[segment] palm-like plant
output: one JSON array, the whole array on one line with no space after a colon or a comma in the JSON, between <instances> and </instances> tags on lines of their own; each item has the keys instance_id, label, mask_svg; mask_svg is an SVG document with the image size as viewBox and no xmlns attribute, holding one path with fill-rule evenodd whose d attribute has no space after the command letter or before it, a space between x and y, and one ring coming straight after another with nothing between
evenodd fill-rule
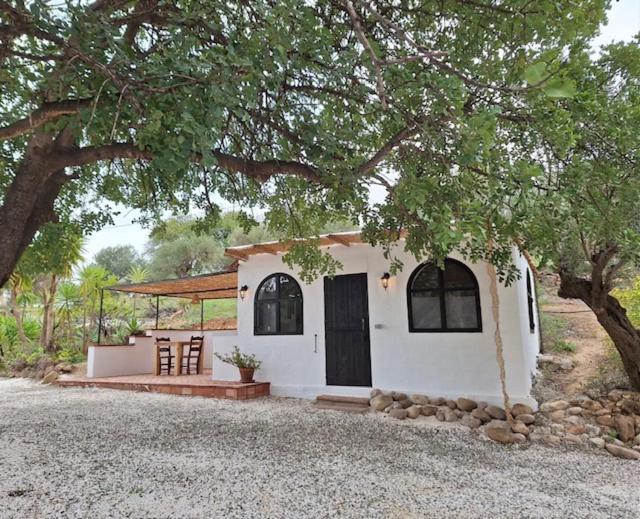
<instances>
[{"instance_id":1,"label":"palm-like plant","mask_svg":"<svg viewBox=\"0 0 640 519\"><path fill-rule=\"evenodd\" d=\"M140 265L136 265L131 268L127 275L128 281L135 284L139 283L143 283L149 280L151 276L150 271L145 267ZM136 320L136 312L137 296L134 292L133 297L133 319Z\"/></svg>"},{"instance_id":2,"label":"palm-like plant","mask_svg":"<svg viewBox=\"0 0 640 519\"><path fill-rule=\"evenodd\" d=\"M79 303L81 299L80 290L78 286L71 282L63 282L58 288L56 296L55 307L59 322L64 323L66 340L69 346L73 341L74 330L73 323Z\"/></svg>"},{"instance_id":3,"label":"palm-like plant","mask_svg":"<svg viewBox=\"0 0 640 519\"><path fill-rule=\"evenodd\" d=\"M78 274L78 278L80 282L79 290L81 298L83 302L83 344L85 344L87 337L86 329L87 317L89 316L93 328L96 318L96 309L100 294L102 289L117 282L116 278L101 266L95 265L88 265L81 269Z\"/></svg>"}]
</instances>

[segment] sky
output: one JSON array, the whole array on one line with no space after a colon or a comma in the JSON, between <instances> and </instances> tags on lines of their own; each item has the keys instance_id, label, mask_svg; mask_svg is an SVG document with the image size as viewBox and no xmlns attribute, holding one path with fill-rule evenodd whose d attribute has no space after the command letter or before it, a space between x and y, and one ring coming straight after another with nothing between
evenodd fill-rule
<instances>
[{"instance_id":1,"label":"sky","mask_svg":"<svg viewBox=\"0 0 640 519\"><path fill-rule=\"evenodd\" d=\"M85 257L89 262L103 247L132 244L142 253L149 234L149 230L133 222L138 213L124 208L119 208L121 214L114 218L114 225L106 227L88 237L85 247ZM594 48L617 41L628 41L640 31L640 0L613 0L608 16L608 23L601 29L601 33L594 41ZM232 205L223 208L227 210L233 209Z\"/></svg>"}]
</instances>

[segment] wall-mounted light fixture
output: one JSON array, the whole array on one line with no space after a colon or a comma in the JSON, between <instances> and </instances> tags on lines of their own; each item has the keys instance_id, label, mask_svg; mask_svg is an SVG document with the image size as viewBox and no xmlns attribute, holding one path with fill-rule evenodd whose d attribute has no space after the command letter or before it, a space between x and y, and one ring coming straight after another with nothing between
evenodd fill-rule
<instances>
[{"instance_id":1,"label":"wall-mounted light fixture","mask_svg":"<svg viewBox=\"0 0 640 519\"><path fill-rule=\"evenodd\" d=\"M388 288L390 276L389 272L385 272L380 279L383 287L385 290L385 292Z\"/></svg>"},{"instance_id":2,"label":"wall-mounted light fixture","mask_svg":"<svg viewBox=\"0 0 640 519\"><path fill-rule=\"evenodd\" d=\"M246 285L242 285L239 291L239 293L241 300L244 300L246 294L248 290L248 286Z\"/></svg>"}]
</instances>

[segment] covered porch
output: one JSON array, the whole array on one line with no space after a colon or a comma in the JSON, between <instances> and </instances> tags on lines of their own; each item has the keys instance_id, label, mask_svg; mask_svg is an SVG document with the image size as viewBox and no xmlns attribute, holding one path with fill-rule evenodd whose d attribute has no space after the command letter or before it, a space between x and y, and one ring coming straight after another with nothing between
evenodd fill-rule
<instances>
[{"instance_id":1,"label":"covered porch","mask_svg":"<svg viewBox=\"0 0 640 519\"><path fill-rule=\"evenodd\" d=\"M216 341L223 337L230 342L237 333L235 329L204 329L204 301L219 299L231 299L235 302L238 298L237 265L232 265L224 271L205 275L143 283L112 286L104 289L113 292L149 296L155 299L155 326L142 334L133 336L124 344L103 343L105 320L103 308L104 291L101 297L98 340L88 346L86 376L65 376L58 381L58 385L66 387L96 387L222 398L239 400L269 395L269 382L257 382L245 384L232 380L216 380L211 370ZM162 298L175 298L188 299L194 305L199 305L200 325L185 329L169 329L160 327L160 302ZM175 356L173 367L168 373L158 374L159 359L158 338L170 339L163 344L172 346L171 354ZM183 361L192 338L202 337L197 370L186 370Z\"/></svg>"}]
</instances>

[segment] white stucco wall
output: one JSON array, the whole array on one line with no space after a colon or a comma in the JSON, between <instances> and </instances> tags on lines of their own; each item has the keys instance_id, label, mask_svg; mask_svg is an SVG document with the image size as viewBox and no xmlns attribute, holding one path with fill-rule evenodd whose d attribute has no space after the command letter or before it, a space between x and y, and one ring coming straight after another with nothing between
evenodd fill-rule
<instances>
[{"instance_id":1,"label":"white stucco wall","mask_svg":"<svg viewBox=\"0 0 640 519\"><path fill-rule=\"evenodd\" d=\"M132 344L120 346L89 346L87 361L87 376L91 378L100 377L155 373L155 337L168 337L173 340L189 340L191 336L200 336L201 332L197 330L152 330L149 337L131 337ZM236 335L236 330L223 330L219 331L203 331L204 340L203 359L203 369L212 369L214 343L220 337L232 337Z\"/></svg>"},{"instance_id":2,"label":"white stucco wall","mask_svg":"<svg viewBox=\"0 0 640 519\"><path fill-rule=\"evenodd\" d=\"M398 254L404 263L404 271L390 279L388 291L382 288L380 278L390 267L381 250L367 245L356 245L349 247L340 246L330 247L331 252L343 265L342 274L367 272L368 276L372 385L381 389L425 393L432 396L456 397L462 396L501 403L500 388L493 336L495 326L492 319L487 272L484 264L467 264L475 274L480 288L483 331L479 333L409 333L406 288L409 277L418 264L412 256L402 252ZM281 255L259 254L240 264L238 286L246 285L250 288L243 302L238 299L238 333L236 337L220 337L214 345L215 351L228 352L235 343L245 352L254 353L264 363L256 375L257 380L271 381L271 394L312 398L322 393L354 395L367 395L368 388L326 386L324 324L324 291L322 278L307 285L281 261ZM264 278L276 272L285 272L296 278L302 289L304 301L304 334L288 336L253 336L254 291ZM507 373L507 387L513 402L535 403L530 396L531 346L523 341L522 327L527 325L525 308L520 303L524 284L518 282L509 287L499 286L501 324ZM238 379L237 369L213 359L213 372L216 379Z\"/></svg>"}]
</instances>

